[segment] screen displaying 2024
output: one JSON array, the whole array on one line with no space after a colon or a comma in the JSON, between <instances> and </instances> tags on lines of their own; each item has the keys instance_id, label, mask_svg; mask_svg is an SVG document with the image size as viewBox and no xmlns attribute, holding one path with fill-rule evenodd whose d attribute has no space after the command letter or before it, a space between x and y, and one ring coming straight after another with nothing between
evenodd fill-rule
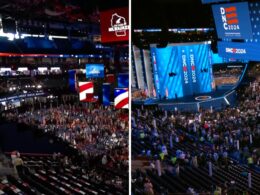
<instances>
[{"instance_id":1,"label":"screen displaying 2024","mask_svg":"<svg viewBox=\"0 0 260 195\"><path fill-rule=\"evenodd\" d=\"M162 97L166 96L166 91L168 91L168 99L176 98L188 96L196 94L206 93L211 92L212 74L212 70L211 65L212 61L210 44L204 43L175 44L171 44L164 48L158 48L154 45L151 45L151 51L154 76L154 80L156 92L157 96L161 96Z\"/></svg>"},{"instance_id":2,"label":"screen displaying 2024","mask_svg":"<svg viewBox=\"0 0 260 195\"><path fill-rule=\"evenodd\" d=\"M213 14L216 26L218 37L221 39L227 38L232 39L252 39L253 36L251 23L249 11L249 7L247 2L240 2L242 3L221 4L212 5Z\"/></svg>"},{"instance_id":3,"label":"screen displaying 2024","mask_svg":"<svg viewBox=\"0 0 260 195\"><path fill-rule=\"evenodd\" d=\"M239 3L217 4L212 5L213 14L219 39L223 39L218 42L218 52L220 56L229 59L241 60L250 61L259 61L260 57L259 53L260 29L259 23L260 13L260 2L241 2ZM243 40L238 42L233 40Z\"/></svg>"}]
</instances>

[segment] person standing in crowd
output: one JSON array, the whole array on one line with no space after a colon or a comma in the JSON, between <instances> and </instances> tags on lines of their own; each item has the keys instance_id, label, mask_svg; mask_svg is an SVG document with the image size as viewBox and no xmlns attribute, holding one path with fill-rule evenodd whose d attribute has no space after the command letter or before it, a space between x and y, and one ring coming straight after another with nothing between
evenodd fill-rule
<instances>
[{"instance_id":1,"label":"person standing in crowd","mask_svg":"<svg viewBox=\"0 0 260 195\"><path fill-rule=\"evenodd\" d=\"M21 176L24 172L24 163L22 159L21 160L20 155L18 156L13 160L13 164L19 176Z\"/></svg>"},{"instance_id":2,"label":"person standing in crowd","mask_svg":"<svg viewBox=\"0 0 260 195\"><path fill-rule=\"evenodd\" d=\"M144 188L144 194L147 195L154 195L153 185L152 184L148 178L145 179Z\"/></svg>"}]
</instances>

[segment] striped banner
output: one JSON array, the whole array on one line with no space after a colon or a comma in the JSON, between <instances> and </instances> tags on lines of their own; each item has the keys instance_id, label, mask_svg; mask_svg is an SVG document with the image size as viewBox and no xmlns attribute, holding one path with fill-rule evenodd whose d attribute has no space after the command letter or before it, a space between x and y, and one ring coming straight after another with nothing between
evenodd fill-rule
<instances>
[{"instance_id":1,"label":"striped banner","mask_svg":"<svg viewBox=\"0 0 260 195\"><path fill-rule=\"evenodd\" d=\"M116 109L123 109L121 108L128 109L129 107L129 95L128 88L116 88L114 91L114 97L115 95L114 104Z\"/></svg>"},{"instance_id":2,"label":"striped banner","mask_svg":"<svg viewBox=\"0 0 260 195\"><path fill-rule=\"evenodd\" d=\"M93 94L94 92L94 86L93 82L79 82L79 95L80 101L82 101L86 100L87 96L87 94Z\"/></svg>"}]
</instances>

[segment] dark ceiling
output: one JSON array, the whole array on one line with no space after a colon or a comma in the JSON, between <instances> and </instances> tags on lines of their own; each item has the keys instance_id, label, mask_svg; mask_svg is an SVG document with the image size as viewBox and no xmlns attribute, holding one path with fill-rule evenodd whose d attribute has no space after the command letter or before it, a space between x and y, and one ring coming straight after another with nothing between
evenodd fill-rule
<instances>
[{"instance_id":1,"label":"dark ceiling","mask_svg":"<svg viewBox=\"0 0 260 195\"><path fill-rule=\"evenodd\" d=\"M214 27L210 5L202 5L201 0L132 0L132 22L133 28L185 28L208 27Z\"/></svg>"},{"instance_id":2,"label":"dark ceiling","mask_svg":"<svg viewBox=\"0 0 260 195\"><path fill-rule=\"evenodd\" d=\"M104 0L0 0L0 13L5 17L9 16L15 19L36 19L45 20L43 19L71 22L78 21L76 20L81 19L84 21L97 22L99 19L99 11L121 7L125 7L128 6L128 0L108 0L110 1Z\"/></svg>"}]
</instances>

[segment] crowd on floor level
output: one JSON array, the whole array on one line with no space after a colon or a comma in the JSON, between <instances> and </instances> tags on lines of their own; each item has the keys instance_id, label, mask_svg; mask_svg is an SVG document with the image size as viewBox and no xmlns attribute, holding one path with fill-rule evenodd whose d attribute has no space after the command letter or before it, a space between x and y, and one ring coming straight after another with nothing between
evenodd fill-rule
<instances>
[{"instance_id":1,"label":"crowd on floor level","mask_svg":"<svg viewBox=\"0 0 260 195\"><path fill-rule=\"evenodd\" d=\"M118 183L121 183L121 188L127 184L128 166L128 112L125 110L116 110L112 107L107 107L92 104L88 106L84 105L62 105L55 107L45 108L33 110L32 106L30 111L28 110L22 113L15 111L4 113L3 116L9 121L28 126L34 127L35 131L40 130L44 132L49 133L65 141L75 148L85 157L84 160L86 166L91 170L98 167L105 167L107 173L101 173L103 179L112 180L117 180ZM73 157L67 156L62 162L64 161L64 166L73 164L81 161L73 159ZM108 173L112 170L118 173L110 175ZM58 154L54 154L54 158L57 158ZM110 178L106 178L108 174Z\"/></svg>"},{"instance_id":2,"label":"crowd on floor level","mask_svg":"<svg viewBox=\"0 0 260 195\"><path fill-rule=\"evenodd\" d=\"M92 147L98 151L103 151L107 149L112 149L118 146L126 146L128 131L128 114L120 110L115 110L111 107L107 107L99 106L95 108L88 108L65 105L61 105L55 108L45 108L37 110L24 112L19 114L13 113L6 114L7 120L14 120L19 123L23 123L31 126L35 126L46 131L54 132L56 135L64 140L69 142L81 150L85 151Z\"/></svg>"},{"instance_id":3,"label":"crowd on floor level","mask_svg":"<svg viewBox=\"0 0 260 195\"><path fill-rule=\"evenodd\" d=\"M214 70L213 71L214 76L219 76L224 77L222 76L226 77L224 76L230 77L228 76L232 75L236 76L234 75L239 76L240 76L242 72L242 69L238 68L231 69L227 68L222 68L224 69Z\"/></svg>"},{"instance_id":4,"label":"crowd on floor level","mask_svg":"<svg viewBox=\"0 0 260 195\"><path fill-rule=\"evenodd\" d=\"M162 111L155 107L143 109L136 109L132 114L132 145L140 146L141 150L137 151L133 150L133 157L144 156L150 159L152 169L157 166L155 162L159 160L164 167L169 165L174 167L174 174L178 175L181 167L190 166L196 168L206 166L208 162L212 162L218 166L227 166L231 162L227 159L231 158L254 169L260 170L260 148L259 144L260 136L260 76L253 82L251 82L249 87L237 90L239 99L237 106L232 108L230 106L223 110L215 111L214 109L208 110L202 110L197 113L183 113L176 111L170 112ZM153 194L151 185L148 177L142 180L144 186L144 190L149 194ZM190 145L195 149L185 151L185 145L184 149L178 148L183 144Z\"/></svg>"}]
</instances>

